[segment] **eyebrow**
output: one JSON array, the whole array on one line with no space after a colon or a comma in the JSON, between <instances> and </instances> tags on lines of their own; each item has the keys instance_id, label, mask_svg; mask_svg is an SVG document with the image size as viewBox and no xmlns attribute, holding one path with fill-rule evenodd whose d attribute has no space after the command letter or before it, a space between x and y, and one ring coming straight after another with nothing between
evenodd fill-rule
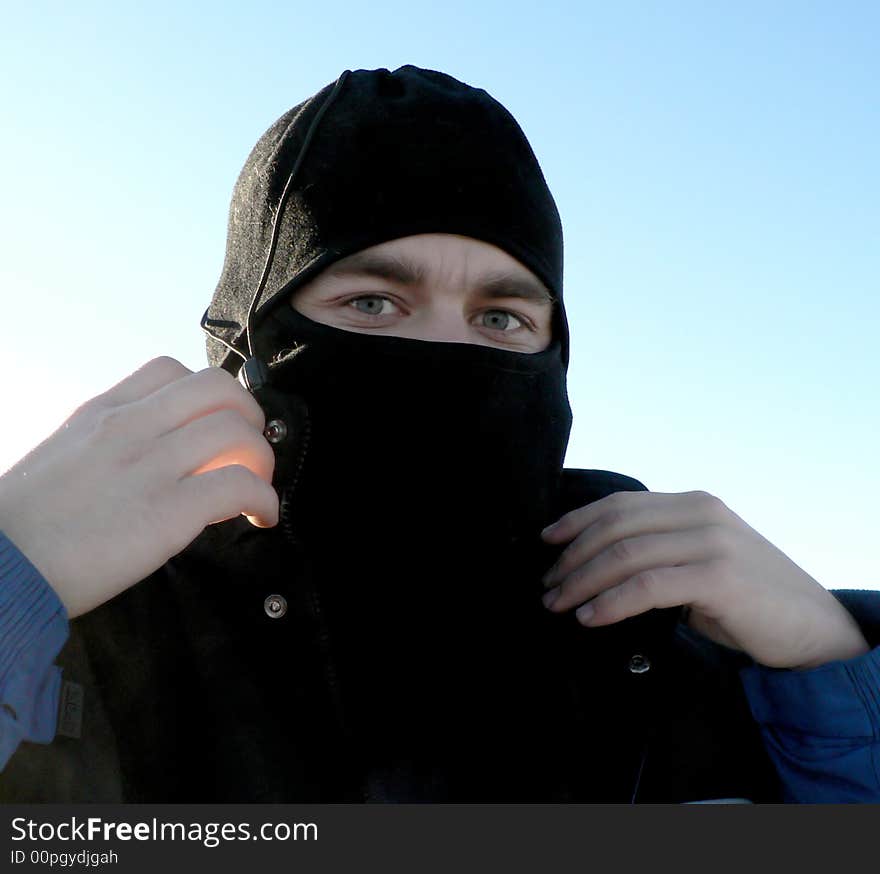
<instances>
[{"instance_id":1,"label":"eyebrow","mask_svg":"<svg viewBox=\"0 0 880 874\"><path fill-rule=\"evenodd\" d=\"M425 276L424 268L419 264L399 255L362 252L347 257L329 266L324 272L325 277L370 276L395 282L402 285L413 286L423 283ZM485 276L478 286L478 290L491 299L518 298L540 303L552 304L554 297L542 283L523 274L504 271L494 271Z\"/></svg>"}]
</instances>

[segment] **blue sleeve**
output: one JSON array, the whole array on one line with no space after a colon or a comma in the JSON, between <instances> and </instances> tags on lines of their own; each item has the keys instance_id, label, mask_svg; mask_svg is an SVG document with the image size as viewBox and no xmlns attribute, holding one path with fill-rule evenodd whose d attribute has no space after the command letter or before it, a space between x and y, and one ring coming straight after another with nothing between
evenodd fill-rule
<instances>
[{"instance_id":1,"label":"blue sleeve","mask_svg":"<svg viewBox=\"0 0 880 874\"><path fill-rule=\"evenodd\" d=\"M880 802L880 646L854 659L832 662L804 671L775 669L753 664L739 671L752 713L761 730L765 745L780 777L785 801L815 803Z\"/></svg>"},{"instance_id":2,"label":"blue sleeve","mask_svg":"<svg viewBox=\"0 0 880 874\"><path fill-rule=\"evenodd\" d=\"M52 664L68 638L69 630L67 613L57 595L40 573L4 534L0 531L0 769L4 768L22 740L44 743L50 743L55 736L62 669Z\"/></svg>"}]
</instances>

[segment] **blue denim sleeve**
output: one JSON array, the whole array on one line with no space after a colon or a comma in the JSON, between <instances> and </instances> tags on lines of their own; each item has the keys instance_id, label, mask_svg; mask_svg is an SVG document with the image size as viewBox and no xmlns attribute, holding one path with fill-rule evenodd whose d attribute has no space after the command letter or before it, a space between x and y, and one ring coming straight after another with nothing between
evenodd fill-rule
<instances>
[{"instance_id":1,"label":"blue denim sleeve","mask_svg":"<svg viewBox=\"0 0 880 874\"><path fill-rule=\"evenodd\" d=\"M739 670L752 713L761 730L765 745L780 777L785 801L813 803L880 802L880 646L854 659L833 662L803 671L775 669L753 664Z\"/></svg>"},{"instance_id":2,"label":"blue denim sleeve","mask_svg":"<svg viewBox=\"0 0 880 874\"><path fill-rule=\"evenodd\" d=\"M52 664L69 636L68 616L65 609L57 595L40 573L4 534L0 531L0 770L4 768L22 740L43 743L52 742L56 731L58 702L61 683L61 669Z\"/></svg>"}]
</instances>

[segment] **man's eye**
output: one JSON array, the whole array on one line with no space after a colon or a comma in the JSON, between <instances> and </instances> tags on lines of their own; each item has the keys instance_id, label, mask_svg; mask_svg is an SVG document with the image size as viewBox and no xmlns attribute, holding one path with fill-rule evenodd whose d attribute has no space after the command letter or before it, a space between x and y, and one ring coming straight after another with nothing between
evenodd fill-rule
<instances>
[{"instance_id":1,"label":"man's eye","mask_svg":"<svg viewBox=\"0 0 880 874\"><path fill-rule=\"evenodd\" d=\"M480 315L482 326L494 330L506 331L524 327L524 324L518 317L507 311L501 310L489 310Z\"/></svg>"},{"instance_id":2,"label":"man's eye","mask_svg":"<svg viewBox=\"0 0 880 874\"><path fill-rule=\"evenodd\" d=\"M361 313L373 316L386 315L392 314L396 306L390 299L377 295L365 295L349 300L347 303Z\"/></svg>"}]
</instances>

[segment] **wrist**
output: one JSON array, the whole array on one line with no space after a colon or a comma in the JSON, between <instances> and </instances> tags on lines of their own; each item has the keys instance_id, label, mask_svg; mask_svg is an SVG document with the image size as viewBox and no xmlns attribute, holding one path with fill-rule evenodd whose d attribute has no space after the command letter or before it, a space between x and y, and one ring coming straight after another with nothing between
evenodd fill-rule
<instances>
[{"instance_id":1,"label":"wrist","mask_svg":"<svg viewBox=\"0 0 880 874\"><path fill-rule=\"evenodd\" d=\"M792 666L791 670L809 670L834 661L843 661L861 656L869 652L871 648L861 631L852 621L852 626L846 634L841 634L831 640L813 655L802 662Z\"/></svg>"}]
</instances>

